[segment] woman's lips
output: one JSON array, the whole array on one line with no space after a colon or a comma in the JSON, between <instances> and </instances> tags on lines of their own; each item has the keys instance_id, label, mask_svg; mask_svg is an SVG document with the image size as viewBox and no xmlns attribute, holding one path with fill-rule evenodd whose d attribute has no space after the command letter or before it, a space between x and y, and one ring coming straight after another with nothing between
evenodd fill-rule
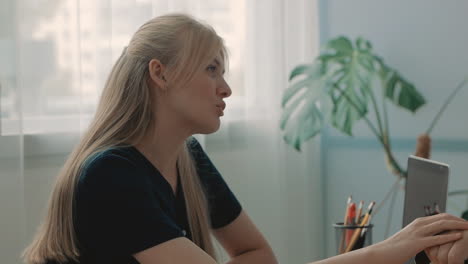
<instances>
[{"instance_id":1,"label":"woman's lips","mask_svg":"<svg viewBox=\"0 0 468 264\"><path fill-rule=\"evenodd\" d=\"M224 114L224 110L226 106L227 105L223 102L224 103L217 104L216 106L218 110L218 114L221 116L225 115Z\"/></svg>"},{"instance_id":2,"label":"woman's lips","mask_svg":"<svg viewBox=\"0 0 468 264\"><path fill-rule=\"evenodd\" d=\"M226 106L227 105L223 102L220 103L216 105L216 106L220 108L221 108L222 111L223 109L223 112Z\"/></svg>"}]
</instances>

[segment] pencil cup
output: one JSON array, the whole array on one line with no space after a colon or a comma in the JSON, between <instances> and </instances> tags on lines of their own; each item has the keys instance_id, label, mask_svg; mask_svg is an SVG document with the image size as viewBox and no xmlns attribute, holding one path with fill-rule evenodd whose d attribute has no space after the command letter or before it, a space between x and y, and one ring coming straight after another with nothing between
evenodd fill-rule
<instances>
[{"instance_id":1,"label":"pencil cup","mask_svg":"<svg viewBox=\"0 0 468 264\"><path fill-rule=\"evenodd\" d=\"M365 247L372 244L372 230L373 224L363 226L351 225L345 225L341 222L333 225L335 230L335 234L336 250L337 255L361 248Z\"/></svg>"}]
</instances>

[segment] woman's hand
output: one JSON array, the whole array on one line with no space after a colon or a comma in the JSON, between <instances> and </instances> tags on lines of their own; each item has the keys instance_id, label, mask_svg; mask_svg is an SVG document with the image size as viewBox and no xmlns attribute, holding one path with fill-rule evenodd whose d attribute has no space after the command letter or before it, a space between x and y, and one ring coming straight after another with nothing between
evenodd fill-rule
<instances>
[{"instance_id":1,"label":"woman's hand","mask_svg":"<svg viewBox=\"0 0 468 264\"><path fill-rule=\"evenodd\" d=\"M449 243L444 245L432 247L425 250L426 254L430 259L433 264L463 264L468 258L468 231L463 231L463 238L454 242Z\"/></svg>"},{"instance_id":2,"label":"woman's hand","mask_svg":"<svg viewBox=\"0 0 468 264\"><path fill-rule=\"evenodd\" d=\"M413 257L419 252L425 249L453 242L455 242L454 246L462 236L461 231L456 230L468 230L468 221L445 213L437 215L419 218L414 221L399 232L386 240L373 246L376 254L380 254L390 261L387 263L403 263ZM451 232L440 234L445 231L454 231L456 232ZM460 249L461 245L457 247L457 253Z\"/></svg>"},{"instance_id":3,"label":"woman's hand","mask_svg":"<svg viewBox=\"0 0 468 264\"><path fill-rule=\"evenodd\" d=\"M450 243L459 240L462 236L461 231L444 234L440 234L445 231L468 230L468 221L445 213L432 216L419 218L391 237L386 240L374 245L353 251L313 263L318 264L353 264L368 263L391 264L403 264L418 253L427 248Z\"/></svg>"}]
</instances>

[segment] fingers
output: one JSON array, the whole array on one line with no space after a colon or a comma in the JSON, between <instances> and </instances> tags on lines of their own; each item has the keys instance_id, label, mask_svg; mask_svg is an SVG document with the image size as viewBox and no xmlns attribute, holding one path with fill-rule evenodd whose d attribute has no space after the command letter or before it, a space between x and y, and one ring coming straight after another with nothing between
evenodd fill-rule
<instances>
[{"instance_id":1,"label":"fingers","mask_svg":"<svg viewBox=\"0 0 468 264\"><path fill-rule=\"evenodd\" d=\"M468 221L452 220L445 219L441 219L426 225L421 228L420 229L422 235L435 235L440 233L444 231L455 230L467 230L468 228Z\"/></svg>"},{"instance_id":2,"label":"fingers","mask_svg":"<svg viewBox=\"0 0 468 264\"><path fill-rule=\"evenodd\" d=\"M454 245L450 250L449 254L448 255L448 263L451 264L463 264L466 258L467 259L468 258L468 254L466 249L466 245L460 244L454 244Z\"/></svg>"},{"instance_id":3,"label":"fingers","mask_svg":"<svg viewBox=\"0 0 468 264\"><path fill-rule=\"evenodd\" d=\"M445 213L441 213L436 215L424 217L417 218L414 222L418 225L425 225L436 222L442 220L454 220L464 222L468 222L468 221L450 214Z\"/></svg>"},{"instance_id":4,"label":"fingers","mask_svg":"<svg viewBox=\"0 0 468 264\"><path fill-rule=\"evenodd\" d=\"M431 261L432 264L439 264L437 260L438 250L439 250L439 246L434 246L436 247L432 247L427 249L425 249L426 256L427 255Z\"/></svg>"},{"instance_id":5,"label":"fingers","mask_svg":"<svg viewBox=\"0 0 468 264\"><path fill-rule=\"evenodd\" d=\"M421 242L423 246L423 248L428 248L452 242L458 240L462 237L462 233L457 232L457 233L444 234L426 237L422 238Z\"/></svg>"},{"instance_id":6,"label":"fingers","mask_svg":"<svg viewBox=\"0 0 468 264\"><path fill-rule=\"evenodd\" d=\"M448 257L451 247L452 249L453 243L454 242L452 242L440 246L438 250L437 259L439 263L443 264L447 264L448 262Z\"/></svg>"}]
</instances>

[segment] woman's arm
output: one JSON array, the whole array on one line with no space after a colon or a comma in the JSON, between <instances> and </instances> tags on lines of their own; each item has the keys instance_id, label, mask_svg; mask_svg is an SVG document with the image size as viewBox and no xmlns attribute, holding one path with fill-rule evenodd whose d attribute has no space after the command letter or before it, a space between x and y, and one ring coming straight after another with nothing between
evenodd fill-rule
<instances>
[{"instance_id":1,"label":"woman's arm","mask_svg":"<svg viewBox=\"0 0 468 264\"><path fill-rule=\"evenodd\" d=\"M458 240L462 237L460 232L438 235L439 233L450 230L468 230L468 222L464 220L448 214L441 214L433 216L420 218L414 221L402 230L383 242L358 250L313 263L316 264L355 264L368 263L391 264L402 264L424 249L452 242ZM277 261L269 245L246 214L242 212L237 219L227 226L214 231L217 238L232 258L229 264L241 263L246 264L250 263L261 264L277 264ZM217 263L210 256L186 238L177 238L135 254L136 259L143 264L171 264L178 263L211 264Z\"/></svg>"},{"instance_id":2,"label":"woman's arm","mask_svg":"<svg viewBox=\"0 0 468 264\"><path fill-rule=\"evenodd\" d=\"M240 215L231 223L224 227L214 230L214 234L232 258L227 264L235 264L239 263L246 264L277 264L276 259L270 247L262 235L249 218L246 213L242 211ZM215 260L207 254L192 242L185 238L176 238L138 253L134 255L138 262L144 264L180 264L184 263L199 264L216 264Z\"/></svg>"},{"instance_id":3,"label":"woman's arm","mask_svg":"<svg viewBox=\"0 0 468 264\"><path fill-rule=\"evenodd\" d=\"M134 256L140 264L180 264L184 263L199 264L216 264L216 261L210 256L191 241L186 238L176 238L137 253Z\"/></svg>"},{"instance_id":4,"label":"woman's arm","mask_svg":"<svg viewBox=\"0 0 468 264\"><path fill-rule=\"evenodd\" d=\"M235 264L239 263L246 264L252 263L253 264L277 264L277 261L270 246L261 233L250 219L246 213L243 210L240 215L231 223L224 227L214 230L214 235L224 248L231 258L228 264Z\"/></svg>"},{"instance_id":5,"label":"woman's arm","mask_svg":"<svg viewBox=\"0 0 468 264\"><path fill-rule=\"evenodd\" d=\"M468 222L464 220L448 214L438 214L438 215L420 218L414 221L399 232L386 240L374 245L324 260L313 263L316 264L351 264L368 263L391 264L400 264L404 263L421 251L427 248L452 242L460 239L462 236L460 232L456 232L447 234L439 234L448 230L468 230Z\"/></svg>"}]
</instances>

